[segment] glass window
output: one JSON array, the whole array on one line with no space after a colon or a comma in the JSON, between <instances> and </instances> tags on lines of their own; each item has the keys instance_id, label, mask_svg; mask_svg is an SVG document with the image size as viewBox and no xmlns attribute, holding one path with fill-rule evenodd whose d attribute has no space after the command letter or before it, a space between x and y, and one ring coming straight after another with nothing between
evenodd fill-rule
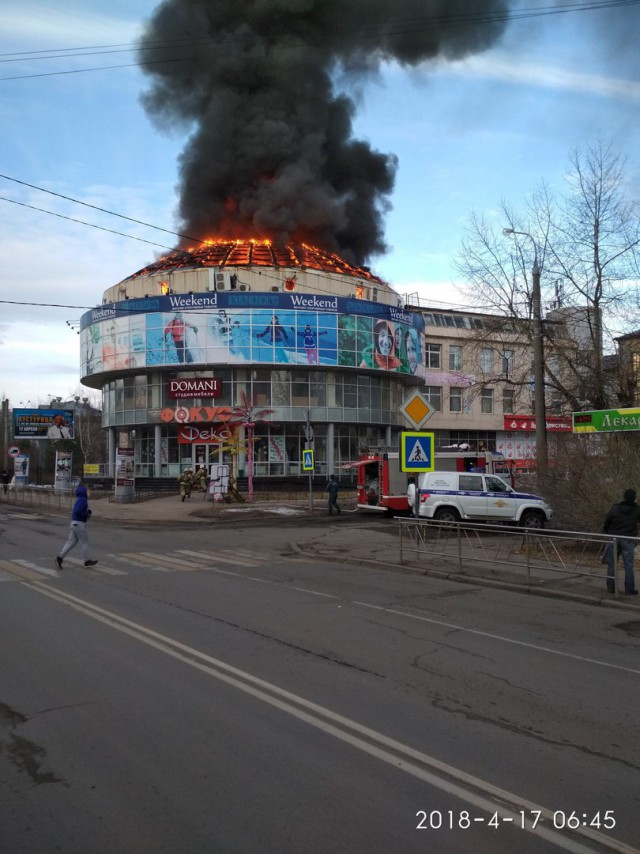
<instances>
[{"instance_id":1,"label":"glass window","mask_svg":"<svg viewBox=\"0 0 640 854\"><path fill-rule=\"evenodd\" d=\"M310 375L310 400L311 406L326 406L326 399L327 383L326 376L324 372L314 373Z\"/></svg>"},{"instance_id":2,"label":"glass window","mask_svg":"<svg viewBox=\"0 0 640 854\"><path fill-rule=\"evenodd\" d=\"M515 392L513 388L505 387L502 394L502 405L503 413L508 413L512 414L515 409Z\"/></svg>"},{"instance_id":3,"label":"glass window","mask_svg":"<svg viewBox=\"0 0 640 854\"><path fill-rule=\"evenodd\" d=\"M134 378L135 389L134 387L134 408L137 410L147 410L147 379L145 375L139 375Z\"/></svg>"},{"instance_id":4,"label":"glass window","mask_svg":"<svg viewBox=\"0 0 640 854\"><path fill-rule=\"evenodd\" d=\"M381 410L381 380L376 377L371 378L371 410Z\"/></svg>"},{"instance_id":5,"label":"glass window","mask_svg":"<svg viewBox=\"0 0 640 854\"><path fill-rule=\"evenodd\" d=\"M369 410L371 397L370 392L370 377L362 376L358 378L358 408Z\"/></svg>"},{"instance_id":6,"label":"glass window","mask_svg":"<svg viewBox=\"0 0 640 854\"><path fill-rule=\"evenodd\" d=\"M487 373L491 373L493 361L492 357L494 352L489 348L481 348L480 353L479 365L482 372Z\"/></svg>"},{"instance_id":7,"label":"glass window","mask_svg":"<svg viewBox=\"0 0 640 854\"><path fill-rule=\"evenodd\" d=\"M432 407L435 411L442 411L442 387L430 386L425 386L425 396Z\"/></svg>"},{"instance_id":8,"label":"glass window","mask_svg":"<svg viewBox=\"0 0 640 854\"><path fill-rule=\"evenodd\" d=\"M426 344L426 364L427 368L441 368L441 344Z\"/></svg>"},{"instance_id":9,"label":"glass window","mask_svg":"<svg viewBox=\"0 0 640 854\"><path fill-rule=\"evenodd\" d=\"M491 492L501 492L505 493L508 492L508 486L501 478L493 476L486 476L486 480L487 490Z\"/></svg>"},{"instance_id":10,"label":"glass window","mask_svg":"<svg viewBox=\"0 0 640 854\"><path fill-rule=\"evenodd\" d=\"M291 391L289 379L290 379L288 371L272 371L271 375L272 391L272 405L279 407L287 407L291 405Z\"/></svg>"},{"instance_id":11,"label":"glass window","mask_svg":"<svg viewBox=\"0 0 640 854\"><path fill-rule=\"evenodd\" d=\"M458 345L450 345L449 350L449 370L454 371L460 371L462 368L462 347Z\"/></svg>"},{"instance_id":12,"label":"glass window","mask_svg":"<svg viewBox=\"0 0 640 854\"><path fill-rule=\"evenodd\" d=\"M494 393L492 388L483 387L481 393L481 413L489 414L493 412L493 397Z\"/></svg>"},{"instance_id":13,"label":"glass window","mask_svg":"<svg viewBox=\"0 0 640 854\"><path fill-rule=\"evenodd\" d=\"M343 407L348 408L355 409L357 405L357 386L353 384L349 384L345 383L343 387Z\"/></svg>"},{"instance_id":14,"label":"glass window","mask_svg":"<svg viewBox=\"0 0 640 854\"><path fill-rule=\"evenodd\" d=\"M461 491L472 492L483 492L483 480L481 475L460 475L459 480L459 488Z\"/></svg>"},{"instance_id":15,"label":"glass window","mask_svg":"<svg viewBox=\"0 0 640 854\"><path fill-rule=\"evenodd\" d=\"M449 392L449 396L450 406L449 405L450 412L462 412L463 388L451 387Z\"/></svg>"},{"instance_id":16,"label":"glass window","mask_svg":"<svg viewBox=\"0 0 640 854\"><path fill-rule=\"evenodd\" d=\"M502 372L507 375L513 372L514 358L514 350L504 350L502 356Z\"/></svg>"},{"instance_id":17,"label":"glass window","mask_svg":"<svg viewBox=\"0 0 640 854\"><path fill-rule=\"evenodd\" d=\"M292 375L292 405L300 407L309 407L309 383L308 376L299 372L294 372Z\"/></svg>"}]
</instances>

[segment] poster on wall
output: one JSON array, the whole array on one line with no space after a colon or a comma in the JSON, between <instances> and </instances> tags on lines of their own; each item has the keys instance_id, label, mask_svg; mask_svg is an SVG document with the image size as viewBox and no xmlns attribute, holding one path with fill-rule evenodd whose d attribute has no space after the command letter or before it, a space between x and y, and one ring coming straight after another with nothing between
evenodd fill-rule
<instances>
[{"instance_id":1,"label":"poster on wall","mask_svg":"<svg viewBox=\"0 0 640 854\"><path fill-rule=\"evenodd\" d=\"M15 486L26 486L29 482L29 472L30 456L27 454L19 454L14 457L14 482Z\"/></svg>"},{"instance_id":2,"label":"poster on wall","mask_svg":"<svg viewBox=\"0 0 640 854\"><path fill-rule=\"evenodd\" d=\"M283 463L286 461L285 436L270 435L269 440L269 461L273 463Z\"/></svg>"},{"instance_id":3,"label":"poster on wall","mask_svg":"<svg viewBox=\"0 0 640 854\"><path fill-rule=\"evenodd\" d=\"M64 451L56 451L54 487L56 490L67 491L71 489L72 477L72 453Z\"/></svg>"},{"instance_id":4,"label":"poster on wall","mask_svg":"<svg viewBox=\"0 0 640 854\"><path fill-rule=\"evenodd\" d=\"M119 447L117 450L116 463L116 486L129 487L133 488L134 482L134 453L133 448L123 448Z\"/></svg>"}]
</instances>

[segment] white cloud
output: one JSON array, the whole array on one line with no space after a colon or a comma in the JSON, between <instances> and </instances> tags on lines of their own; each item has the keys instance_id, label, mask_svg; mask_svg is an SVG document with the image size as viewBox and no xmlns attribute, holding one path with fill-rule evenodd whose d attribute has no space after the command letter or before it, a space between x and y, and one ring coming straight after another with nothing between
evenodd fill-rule
<instances>
[{"instance_id":1,"label":"white cloud","mask_svg":"<svg viewBox=\"0 0 640 854\"><path fill-rule=\"evenodd\" d=\"M577 92L599 96L635 101L640 101L640 83L633 81L590 73L572 71L564 68L522 62L521 58L516 59L504 57L496 54L471 57L459 62L438 64L440 72L445 72L492 78L514 84Z\"/></svg>"},{"instance_id":2,"label":"white cloud","mask_svg":"<svg viewBox=\"0 0 640 854\"><path fill-rule=\"evenodd\" d=\"M87 44L121 43L135 39L139 32L141 25L136 16L130 18L110 13L91 10L85 0L77 3L69 2L63 5L58 2L31 2L27 0L13 8L3 9L2 30L2 40L5 45L11 40L20 44L22 50L33 49L34 44L50 50L63 48L71 40L71 47L77 48Z\"/></svg>"}]
</instances>

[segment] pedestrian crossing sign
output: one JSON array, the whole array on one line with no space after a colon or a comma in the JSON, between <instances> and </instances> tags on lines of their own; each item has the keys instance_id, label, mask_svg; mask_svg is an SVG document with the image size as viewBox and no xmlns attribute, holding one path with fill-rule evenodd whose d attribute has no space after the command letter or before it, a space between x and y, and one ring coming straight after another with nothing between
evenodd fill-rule
<instances>
[{"instance_id":1,"label":"pedestrian crossing sign","mask_svg":"<svg viewBox=\"0 0 640 854\"><path fill-rule=\"evenodd\" d=\"M302 467L303 471L314 472L314 451L310 449L305 449L307 450L303 450L303 460Z\"/></svg>"},{"instance_id":2,"label":"pedestrian crossing sign","mask_svg":"<svg viewBox=\"0 0 640 854\"><path fill-rule=\"evenodd\" d=\"M424 472L433 471L435 466L434 441L434 433L404 431L400 435L400 455L401 471L406 472Z\"/></svg>"}]
</instances>

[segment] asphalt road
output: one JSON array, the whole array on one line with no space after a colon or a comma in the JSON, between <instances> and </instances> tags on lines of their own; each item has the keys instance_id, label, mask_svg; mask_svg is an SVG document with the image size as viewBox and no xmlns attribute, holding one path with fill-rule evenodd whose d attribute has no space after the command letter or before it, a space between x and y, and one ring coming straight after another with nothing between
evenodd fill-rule
<instances>
[{"instance_id":1,"label":"asphalt road","mask_svg":"<svg viewBox=\"0 0 640 854\"><path fill-rule=\"evenodd\" d=\"M52 558L66 536L66 520L9 512L0 537L0 851L15 854L143 854L147 852L462 852L633 851L640 838L638 799L639 744L635 736L640 678L640 634L633 614L561 600L542 600L513 592L318 559L291 545L313 539L313 525L287 526L140 529L98 526L90 534L99 565L86 571L74 551L58 574ZM366 536L366 524L353 527L355 536Z\"/></svg>"}]
</instances>

